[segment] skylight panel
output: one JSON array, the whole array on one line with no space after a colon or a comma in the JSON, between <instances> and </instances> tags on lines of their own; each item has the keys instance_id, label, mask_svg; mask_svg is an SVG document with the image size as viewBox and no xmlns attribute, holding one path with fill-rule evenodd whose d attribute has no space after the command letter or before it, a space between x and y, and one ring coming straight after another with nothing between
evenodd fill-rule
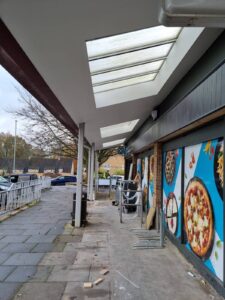
<instances>
[{"instance_id":1,"label":"skylight panel","mask_svg":"<svg viewBox=\"0 0 225 300\"><path fill-rule=\"evenodd\" d=\"M98 39L86 42L90 70L93 90L95 94L131 86L147 82L153 81L157 75L168 56L182 29L179 27L171 27L157 26L136 31Z\"/></svg>"},{"instance_id":2,"label":"skylight panel","mask_svg":"<svg viewBox=\"0 0 225 300\"><path fill-rule=\"evenodd\" d=\"M120 88L137 84L145 82L154 80L154 79L157 74L158 73L154 73L146 75L136 77L114 82L93 87L94 93L97 93L106 91Z\"/></svg>"},{"instance_id":3,"label":"skylight panel","mask_svg":"<svg viewBox=\"0 0 225 300\"><path fill-rule=\"evenodd\" d=\"M138 123L139 119L137 119L132 121L126 122L125 122L113 125L101 128L100 129L101 137L104 138L121 134L125 133L130 132L133 130L137 123Z\"/></svg>"},{"instance_id":4,"label":"skylight panel","mask_svg":"<svg viewBox=\"0 0 225 300\"><path fill-rule=\"evenodd\" d=\"M154 73L159 70L162 65L163 61L164 60L160 60L160 61L153 62L131 67L118 70L104 73L92 76L92 82L93 86L110 82L115 81L123 80L123 79L144 75L146 75L150 73Z\"/></svg>"},{"instance_id":5,"label":"skylight panel","mask_svg":"<svg viewBox=\"0 0 225 300\"><path fill-rule=\"evenodd\" d=\"M108 71L118 69L125 68L131 66L147 63L152 61L159 60L166 57L170 51L172 47L173 43L169 43L167 44L136 51L123 54L91 61L89 61L89 66L91 74L94 75L94 74Z\"/></svg>"},{"instance_id":6,"label":"skylight panel","mask_svg":"<svg viewBox=\"0 0 225 300\"><path fill-rule=\"evenodd\" d=\"M181 29L177 27L171 27L158 26L136 31L104 38L99 39L90 41L87 42L87 47L88 55L89 59L97 58L111 55L129 51L135 49L140 49L144 47L163 43L172 40L176 39Z\"/></svg>"},{"instance_id":7,"label":"skylight panel","mask_svg":"<svg viewBox=\"0 0 225 300\"><path fill-rule=\"evenodd\" d=\"M123 144L125 140L125 138L121 139L120 139L108 142L103 143L103 148L106 148L118 145Z\"/></svg>"}]
</instances>

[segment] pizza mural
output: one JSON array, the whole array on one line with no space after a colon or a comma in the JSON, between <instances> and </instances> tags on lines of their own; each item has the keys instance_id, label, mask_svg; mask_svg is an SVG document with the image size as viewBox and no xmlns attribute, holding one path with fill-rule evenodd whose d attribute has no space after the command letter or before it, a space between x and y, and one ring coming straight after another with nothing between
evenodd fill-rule
<instances>
[{"instance_id":1,"label":"pizza mural","mask_svg":"<svg viewBox=\"0 0 225 300\"><path fill-rule=\"evenodd\" d=\"M224 241L223 237L224 233L223 208L223 148L223 140L219 139L209 141L185 148L184 177L184 229L187 241L186 246L188 249L201 259L205 266L215 275L221 280L223 280L223 263L224 257L223 253Z\"/></svg>"},{"instance_id":2,"label":"pizza mural","mask_svg":"<svg viewBox=\"0 0 225 300\"><path fill-rule=\"evenodd\" d=\"M151 155L149 158L149 176L148 193L148 208L153 207L154 203L153 201L154 197L153 199L154 193L154 155Z\"/></svg>"},{"instance_id":3,"label":"pizza mural","mask_svg":"<svg viewBox=\"0 0 225 300\"><path fill-rule=\"evenodd\" d=\"M181 238L181 214L182 216L181 209L181 179L182 157L182 149L181 148L170 151L163 153L163 208L165 219L165 225L170 232L177 238Z\"/></svg>"},{"instance_id":4,"label":"pizza mural","mask_svg":"<svg viewBox=\"0 0 225 300\"><path fill-rule=\"evenodd\" d=\"M142 159L142 175L143 173L142 182L143 198L143 204L145 208L148 208L148 157L144 157L146 158Z\"/></svg>"},{"instance_id":5,"label":"pizza mural","mask_svg":"<svg viewBox=\"0 0 225 300\"><path fill-rule=\"evenodd\" d=\"M137 161L137 174L139 174L140 176L141 179L141 175L142 170L141 172L142 165L142 161L141 158L138 158Z\"/></svg>"}]
</instances>

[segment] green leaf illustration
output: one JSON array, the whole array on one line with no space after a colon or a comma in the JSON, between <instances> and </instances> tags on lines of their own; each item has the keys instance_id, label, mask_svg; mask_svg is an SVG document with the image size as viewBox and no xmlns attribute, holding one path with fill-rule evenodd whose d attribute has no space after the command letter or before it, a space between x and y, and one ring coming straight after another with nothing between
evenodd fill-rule
<instances>
[{"instance_id":1,"label":"green leaf illustration","mask_svg":"<svg viewBox=\"0 0 225 300\"><path fill-rule=\"evenodd\" d=\"M217 261L218 259L218 253L219 252L215 251L215 257Z\"/></svg>"},{"instance_id":2,"label":"green leaf illustration","mask_svg":"<svg viewBox=\"0 0 225 300\"><path fill-rule=\"evenodd\" d=\"M216 243L216 245L219 249L220 248L222 247L222 243L219 239Z\"/></svg>"}]
</instances>

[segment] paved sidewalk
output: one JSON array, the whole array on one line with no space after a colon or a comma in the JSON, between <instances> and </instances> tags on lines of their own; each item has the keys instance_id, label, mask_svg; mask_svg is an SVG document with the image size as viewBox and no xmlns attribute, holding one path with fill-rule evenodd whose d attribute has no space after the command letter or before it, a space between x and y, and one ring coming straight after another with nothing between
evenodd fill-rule
<instances>
[{"instance_id":1,"label":"paved sidewalk","mask_svg":"<svg viewBox=\"0 0 225 300\"><path fill-rule=\"evenodd\" d=\"M139 226L140 221L127 215L124 219L124 223L120 225L117 207L112 207L109 201L98 201L89 203L89 225L82 229L74 229L69 225L73 187L55 187L50 191L44 193L42 202L31 208L0 224L0 300L12 299L17 300L86 300L90 299L101 300L111 299L120 300L187 300L192 299L199 300L206 299L217 300L221 299L207 283L204 287L201 283L201 278L193 268L181 255L172 244L167 241L167 247L162 250L132 250L132 246L137 240L130 228ZM83 289L83 283L87 281L94 281L101 277L105 280L101 283L89 289ZM110 269L107 275L100 275L100 271L104 268ZM187 273L189 270L196 274L195 278L190 277Z\"/></svg>"},{"instance_id":2,"label":"paved sidewalk","mask_svg":"<svg viewBox=\"0 0 225 300\"><path fill-rule=\"evenodd\" d=\"M46 253L56 255L60 255L66 244L66 240L57 240L57 237L64 232L64 225L69 221L72 202L72 188L62 189L57 187L49 191L44 192L42 201L38 204L8 219L0 224L0 300L6 300L11 299L19 290L23 283L28 282L45 282L54 267L42 260ZM59 284L53 293L63 293L65 284ZM68 260L71 264L75 258L74 254ZM34 289L33 294L29 299L36 298ZM48 299L47 294L43 299Z\"/></svg>"}]
</instances>

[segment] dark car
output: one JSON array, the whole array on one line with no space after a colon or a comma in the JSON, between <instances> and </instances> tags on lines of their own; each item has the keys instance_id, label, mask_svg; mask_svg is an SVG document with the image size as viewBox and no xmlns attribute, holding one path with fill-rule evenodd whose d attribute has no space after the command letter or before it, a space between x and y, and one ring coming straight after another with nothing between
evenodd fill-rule
<instances>
[{"instance_id":1,"label":"dark car","mask_svg":"<svg viewBox=\"0 0 225 300\"><path fill-rule=\"evenodd\" d=\"M22 174L13 174L6 177L4 177L12 183L22 182L27 181L34 180L38 179L38 178L37 174L33 174L26 173Z\"/></svg>"},{"instance_id":2,"label":"dark car","mask_svg":"<svg viewBox=\"0 0 225 300\"><path fill-rule=\"evenodd\" d=\"M77 180L76 176L60 176L56 178L51 180L51 185L54 186L61 186L65 185L69 183L73 183L77 182Z\"/></svg>"}]
</instances>

